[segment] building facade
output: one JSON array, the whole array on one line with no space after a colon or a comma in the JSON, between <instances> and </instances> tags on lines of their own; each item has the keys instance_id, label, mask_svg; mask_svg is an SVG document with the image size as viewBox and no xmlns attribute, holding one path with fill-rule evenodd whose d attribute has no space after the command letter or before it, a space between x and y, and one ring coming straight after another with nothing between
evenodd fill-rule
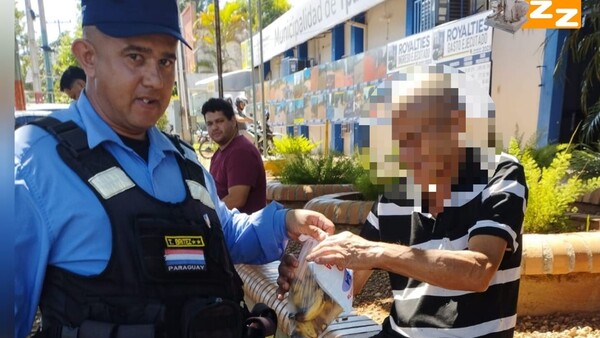
<instances>
[{"instance_id":1,"label":"building facade","mask_svg":"<svg viewBox=\"0 0 600 338\"><path fill-rule=\"evenodd\" d=\"M496 105L496 129L505 147L512 136L522 136L525 140L535 137L540 145L567 140L576 126L576 114L565 110L565 79L555 76L554 70L565 32L540 29L519 30L513 34L486 26L485 19L491 13L485 0L307 0L295 6L262 31L262 59L259 33L253 37L254 54L252 60L255 68L262 63L265 82L263 99L263 86L255 85L257 112L270 111L270 123L277 133L303 135L333 150L350 154L360 143L360 131L358 120L361 107L368 99L370 91L389 74L412 64L443 63L459 68L475 77L490 93ZM247 87L247 97L252 98L252 87ZM260 108L264 101L265 109Z\"/></svg>"}]
</instances>

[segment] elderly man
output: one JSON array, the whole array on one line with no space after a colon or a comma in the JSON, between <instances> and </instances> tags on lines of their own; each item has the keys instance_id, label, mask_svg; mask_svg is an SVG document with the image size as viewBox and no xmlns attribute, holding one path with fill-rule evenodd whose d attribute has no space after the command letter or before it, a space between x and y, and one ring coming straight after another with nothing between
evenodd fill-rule
<instances>
[{"instance_id":1,"label":"elderly man","mask_svg":"<svg viewBox=\"0 0 600 338\"><path fill-rule=\"evenodd\" d=\"M494 107L487 94L462 73L445 65L414 67L385 81L371 98L372 106L362 121L371 126L369 155L374 178L385 185L385 192L374 206L359 236L347 232L332 236L317 245L307 257L309 261L354 269L354 290L358 294L374 268L388 271L395 301L391 313L377 337L512 337L516 320L516 307L519 287L522 241L522 224L526 205L527 191L523 169L516 159L505 154L496 156L493 125ZM297 262L293 257L287 256L280 267L279 289L280 297L287 291Z\"/></svg>"}]
</instances>

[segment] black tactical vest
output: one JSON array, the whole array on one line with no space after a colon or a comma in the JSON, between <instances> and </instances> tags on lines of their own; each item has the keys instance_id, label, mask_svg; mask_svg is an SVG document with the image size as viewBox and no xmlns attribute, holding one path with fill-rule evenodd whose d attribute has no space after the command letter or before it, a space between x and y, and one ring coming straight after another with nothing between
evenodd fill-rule
<instances>
[{"instance_id":1,"label":"black tactical vest","mask_svg":"<svg viewBox=\"0 0 600 338\"><path fill-rule=\"evenodd\" d=\"M242 283L230 260L219 219L205 186L203 169L191 160L178 158L186 189L186 198L180 203L162 202L146 193L130 179L113 156L101 145L89 150L85 132L72 121L63 123L48 117L35 123L58 138L57 150L62 159L97 195L110 219L112 231L112 252L105 271L96 276L84 277L53 266L48 266L40 302L43 321L43 337L137 337L141 338L162 337L237 337L237 326L241 330L247 311L243 301ZM173 142L183 154L179 140ZM83 227L94 224L79 224Z\"/></svg>"}]
</instances>

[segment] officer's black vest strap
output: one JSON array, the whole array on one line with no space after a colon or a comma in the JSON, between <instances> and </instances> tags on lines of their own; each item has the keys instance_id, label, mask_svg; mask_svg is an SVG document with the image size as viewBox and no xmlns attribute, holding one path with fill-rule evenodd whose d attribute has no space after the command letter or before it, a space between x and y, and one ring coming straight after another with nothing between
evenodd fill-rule
<instances>
[{"instance_id":1,"label":"officer's black vest strap","mask_svg":"<svg viewBox=\"0 0 600 338\"><path fill-rule=\"evenodd\" d=\"M30 124L36 125L46 130L54 136L59 142L62 145L70 152L72 156L78 158L83 154L87 154L90 150L87 143L87 136L84 130L71 120L64 122L52 117L44 117L44 118L32 121Z\"/></svg>"},{"instance_id":2,"label":"officer's black vest strap","mask_svg":"<svg viewBox=\"0 0 600 338\"><path fill-rule=\"evenodd\" d=\"M59 155L66 164L71 167L84 182L88 182L91 177L112 167L121 167L116 159L101 146L90 149L87 142L87 135L85 131L74 122L70 120L64 122L52 117L46 117L29 123L38 126L44 129L56 138L58 142L56 147ZM94 187L92 190L102 201L102 197Z\"/></svg>"},{"instance_id":3,"label":"officer's black vest strap","mask_svg":"<svg viewBox=\"0 0 600 338\"><path fill-rule=\"evenodd\" d=\"M76 163L85 158L90 161L97 164L93 166L93 170L84 170L88 175L79 175L85 182L96 173L109 168L118 164L113 157L102 149L95 148L91 151L87 143L87 135L84 130L71 120L64 122L52 117L45 117L28 123L42 128L54 136L59 141L58 152L66 163L74 163L73 160L77 159ZM177 159L186 177L190 177L205 187L205 181L202 168L195 162L187 158L184 146L194 152L193 147L179 138L177 135L172 135L163 133L172 143L180 153L184 160ZM81 166L75 163L76 166Z\"/></svg>"},{"instance_id":4,"label":"officer's black vest strap","mask_svg":"<svg viewBox=\"0 0 600 338\"><path fill-rule=\"evenodd\" d=\"M46 130L54 136L56 137L59 142L69 149L69 150L76 158L80 154L89 151L86 132L71 120L63 122L55 118L49 116L30 122L29 124L36 125ZM163 132L163 133L172 143L181 154L182 156L187 157L183 147L189 148L191 151L195 151L193 147L179 138L179 136L170 134Z\"/></svg>"},{"instance_id":5,"label":"officer's black vest strap","mask_svg":"<svg viewBox=\"0 0 600 338\"><path fill-rule=\"evenodd\" d=\"M192 145L184 141L177 135L170 134L165 132L163 132L163 133L172 143L176 148L182 155L182 156L186 157L186 155L185 151L183 148L184 146L193 152L195 151Z\"/></svg>"},{"instance_id":6,"label":"officer's black vest strap","mask_svg":"<svg viewBox=\"0 0 600 338\"><path fill-rule=\"evenodd\" d=\"M190 177L201 184L206 187L204 176L204 171L201 166L192 160L187 157L184 146L193 152L195 152L193 146L186 142L182 140L179 136L170 134L163 132L163 133L172 143L180 153L185 161L181 161L178 157L180 164L184 171L186 177Z\"/></svg>"}]
</instances>

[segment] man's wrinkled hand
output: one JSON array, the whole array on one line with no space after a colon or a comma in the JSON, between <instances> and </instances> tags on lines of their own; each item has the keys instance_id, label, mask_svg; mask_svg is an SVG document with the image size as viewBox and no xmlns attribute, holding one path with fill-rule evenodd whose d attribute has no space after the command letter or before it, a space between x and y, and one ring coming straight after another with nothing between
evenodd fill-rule
<instances>
[{"instance_id":1,"label":"man's wrinkled hand","mask_svg":"<svg viewBox=\"0 0 600 338\"><path fill-rule=\"evenodd\" d=\"M317 244L306 257L306 261L313 261L318 264L328 264L337 266L340 270L344 268L363 270L370 270L374 268L383 249L378 245L350 232L346 231L341 233L331 236Z\"/></svg>"},{"instance_id":2,"label":"man's wrinkled hand","mask_svg":"<svg viewBox=\"0 0 600 338\"><path fill-rule=\"evenodd\" d=\"M298 240L299 236L303 234L311 237L319 241L334 233L335 226L330 220L320 213L314 211L302 209L294 209L286 213L286 228L289 239Z\"/></svg>"}]
</instances>

